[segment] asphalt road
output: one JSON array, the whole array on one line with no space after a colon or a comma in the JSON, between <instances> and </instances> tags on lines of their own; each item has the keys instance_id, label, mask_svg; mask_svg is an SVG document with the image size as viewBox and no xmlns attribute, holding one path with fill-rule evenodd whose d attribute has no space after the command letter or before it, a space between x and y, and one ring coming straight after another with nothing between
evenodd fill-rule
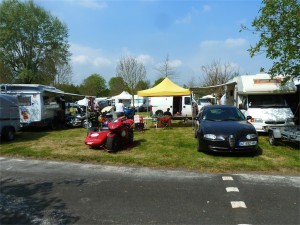
<instances>
[{"instance_id":1,"label":"asphalt road","mask_svg":"<svg viewBox=\"0 0 300 225\"><path fill-rule=\"evenodd\" d=\"M299 202L300 196L300 177L238 174L204 174L184 171L166 170L157 170L146 168L120 167L62 162L2 158L0 160L1 185L0 198L0 224L41 224L45 225L58 224L252 224L300 224Z\"/></svg>"}]
</instances>

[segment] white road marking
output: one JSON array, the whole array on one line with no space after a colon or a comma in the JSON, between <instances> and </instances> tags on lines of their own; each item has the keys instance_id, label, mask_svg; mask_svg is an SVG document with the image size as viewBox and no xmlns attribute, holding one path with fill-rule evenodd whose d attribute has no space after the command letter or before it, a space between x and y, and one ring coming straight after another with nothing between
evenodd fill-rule
<instances>
[{"instance_id":1,"label":"white road marking","mask_svg":"<svg viewBox=\"0 0 300 225\"><path fill-rule=\"evenodd\" d=\"M247 208L245 203L242 201L231 201L231 204L232 208Z\"/></svg>"},{"instance_id":2,"label":"white road marking","mask_svg":"<svg viewBox=\"0 0 300 225\"><path fill-rule=\"evenodd\" d=\"M225 180L232 180L234 179L230 176L222 176L222 179Z\"/></svg>"},{"instance_id":3,"label":"white road marking","mask_svg":"<svg viewBox=\"0 0 300 225\"><path fill-rule=\"evenodd\" d=\"M239 192L239 189L236 187L226 187L226 191L229 192Z\"/></svg>"}]
</instances>

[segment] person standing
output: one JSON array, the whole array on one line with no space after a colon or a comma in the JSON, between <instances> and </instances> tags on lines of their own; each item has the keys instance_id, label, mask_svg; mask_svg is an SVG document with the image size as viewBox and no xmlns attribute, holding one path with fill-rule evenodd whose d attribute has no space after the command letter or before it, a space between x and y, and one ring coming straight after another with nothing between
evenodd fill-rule
<instances>
[{"instance_id":1,"label":"person standing","mask_svg":"<svg viewBox=\"0 0 300 225\"><path fill-rule=\"evenodd\" d=\"M119 99L119 102L115 105L116 109L116 113L117 117L125 116L124 115L124 105L121 99Z\"/></svg>"}]
</instances>

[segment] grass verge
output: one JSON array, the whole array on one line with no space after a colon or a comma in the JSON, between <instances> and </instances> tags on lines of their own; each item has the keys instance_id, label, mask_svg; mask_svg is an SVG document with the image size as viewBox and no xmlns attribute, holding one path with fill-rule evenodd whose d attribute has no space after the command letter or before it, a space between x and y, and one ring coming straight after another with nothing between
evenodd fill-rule
<instances>
[{"instance_id":1,"label":"grass verge","mask_svg":"<svg viewBox=\"0 0 300 225\"><path fill-rule=\"evenodd\" d=\"M92 149L85 145L84 140L88 131L82 128L54 131L33 131L19 132L13 142L2 142L0 148L0 155L5 156L22 157L68 161L96 163L120 165L140 166L173 169L181 169L209 173L256 173L296 175L300 175L299 155L299 146L283 142L276 146L269 145L267 136L259 136L259 153L255 155L237 155L209 154L197 152L197 141L193 136L194 132L193 127L178 123L169 128L165 129L146 128L145 132L134 132L134 143L123 150L115 154L109 153L105 150L97 149Z\"/></svg>"}]
</instances>

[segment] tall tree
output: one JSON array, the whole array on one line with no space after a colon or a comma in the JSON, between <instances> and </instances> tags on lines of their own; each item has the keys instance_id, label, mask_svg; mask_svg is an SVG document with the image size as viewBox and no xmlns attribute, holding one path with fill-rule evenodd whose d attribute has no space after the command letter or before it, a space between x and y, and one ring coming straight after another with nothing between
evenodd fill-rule
<instances>
[{"instance_id":1,"label":"tall tree","mask_svg":"<svg viewBox=\"0 0 300 225\"><path fill-rule=\"evenodd\" d=\"M222 65L220 61L213 61L210 65L202 66L202 71L205 73L203 77L201 77L200 81L202 84L202 86L213 86L223 84L239 74L229 63L225 63ZM220 99L224 92L224 87L218 87L213 90L216 94Z\"/></svg>"},{"instance_id":2,"label":"tall tree","mask_svg":"<svg viewBox=\"0 0 300 225\"><path fill-rule=\"evenodd\" d=\"M106 87L106 82L104 78L98 74L92 74L84 80L80 87L80 90L81 94L85 95L96 96L96 97L107 96L108 92L107 85Z\"/></svg>"},{"instance_id":3,"label":"tall tree","mask_svg":"<svg viewBox=\"0 0 300 225\"><path fill-rule=\"evenodd\" d=\"M60 22L58 18L51 15L32 1L10 0L3 0L0 6L0 60L10 72L12 81L22 83L35 83L50 84L54 82L59 66L63 65L68 63L70 57L68 40L68 31L66 25Z\"/></svg>"},{"instance_id":4,"label":"tall tree","mask_svg":"<svg viewBox=\"0 0 300 225\"><path fill-rule=\"evenodd\" d=\"M150 88L150 81L148 80L146 81L142 80L138 82L137 86L136 90L137 88L137 91L144 90Z\"/></svg>"},{"instance_id":5,"label":"tall tree","mask_svg":"<svg viewBox=\"0 0 300 225\"><path fill-rule=\"evenodd\" d=\"M122 77L112 77L109 81L108 83L110 92L109 93L110 96L114 96L120 94L121 92L126 90L127 91L128 89Z\"/></svg>"},{"instance_id":6,"label":"tall tree","mask_svg":"<svg viewBox=\"0 0 300 225\"><path fill-rule=\"evenodd\" d=\"M137 90L137 86L140 81L145 80L146 76L146 71L145 66L141 63L135 58L131 56L127 56L122 58L117 66L116 73L118 77L122 77L126 85L128 86L129 92L132 96L132 101L134 104L134 94L135 94Z\"/></svg>"},{"instance_id":7,"label":"tall tree","mask_svg":"<svg viewBox=\"0 0 300 225\"><path fill-rule=\"evenodd\" d=\"M155 69L160 73L158 74L162 77L168 77L170 78L171 76L175 76L175 73L174 68L171 64L170 60L169 59L169 55L167 55L163 63L157 68Z\"/></svg>"},{"instance_id":8,"label":"tall tree","mask_svg":"<svg viewBox=\"0 0 300 225\"><path fill-rule=\"evenodd\" d=\"M255 34L259 34L260 40L255 46L251 46L249 50L251 57L252 57L260 53L266 53L266 57L274 61L270 69L261 68L261 71L270 73L272 76L280 74L285 76L285 81L300 74L300 7L299 0L262 0L262 6L259 11L261 16L255 18L252 23L254 30L252 30L242 25L242 30L251 30Z\"/></svg>"}]
</instances>

